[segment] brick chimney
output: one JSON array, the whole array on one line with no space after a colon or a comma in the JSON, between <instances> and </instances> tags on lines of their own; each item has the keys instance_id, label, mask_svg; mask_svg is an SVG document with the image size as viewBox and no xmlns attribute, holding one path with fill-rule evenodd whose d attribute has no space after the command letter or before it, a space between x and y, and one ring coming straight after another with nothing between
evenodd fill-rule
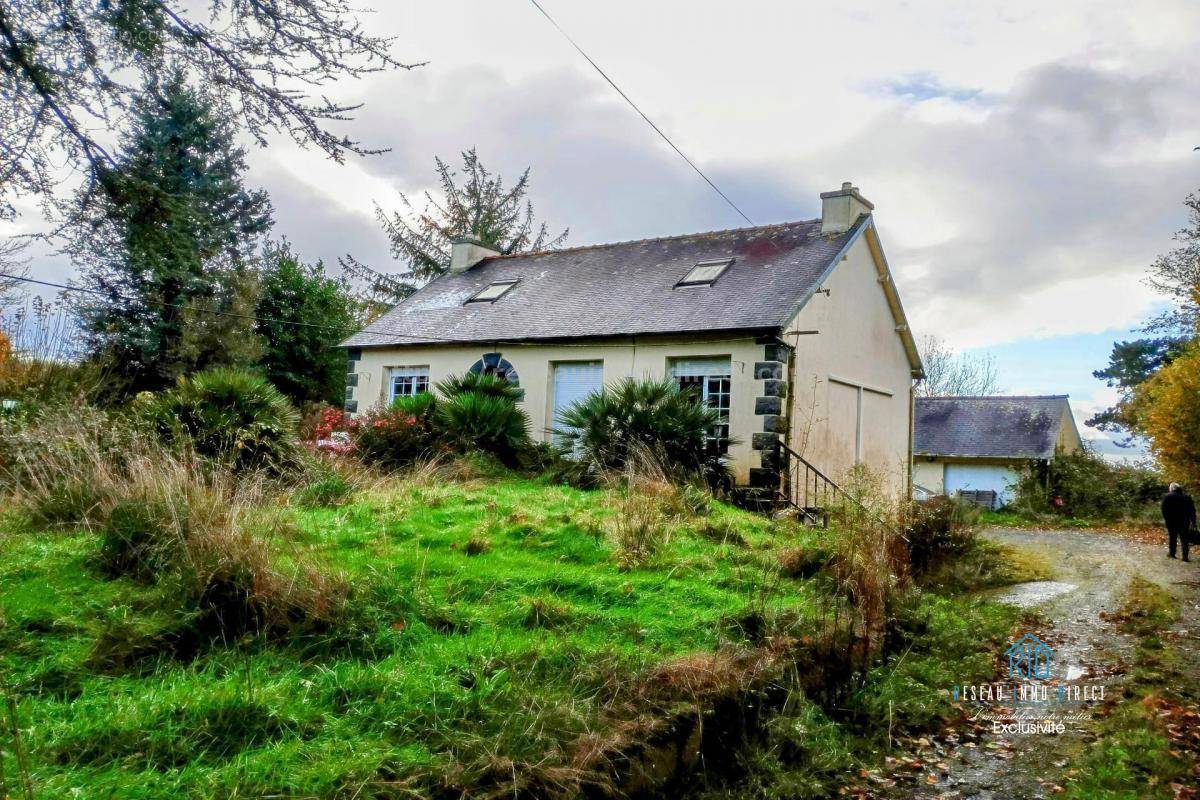
<instances>
[{"instance_id":1,"label":"brick chimney","mask_svg":"<svg viewBox=\"0 0 1200 800\"><path fill-rule=\"evenodd\" d=\"M451 238L452 250L449 272L453 274L466 271L485 259L501 255L500 252L487 246L476 237L467 235Z\"/></svg>"},{"instance_id":2,"label":"brick chimney","mask_svg":"<svg viewBox=\"0 0 1200 800\"><path fill-rule=\"evenodd\" d=\"M869 214L875 206L860 194L858 189L849 182L844 182L839 190L821 193L822 205L822 233L829 235L840 234L851 228L861 215Z\"/></svg>"}]
</instances>

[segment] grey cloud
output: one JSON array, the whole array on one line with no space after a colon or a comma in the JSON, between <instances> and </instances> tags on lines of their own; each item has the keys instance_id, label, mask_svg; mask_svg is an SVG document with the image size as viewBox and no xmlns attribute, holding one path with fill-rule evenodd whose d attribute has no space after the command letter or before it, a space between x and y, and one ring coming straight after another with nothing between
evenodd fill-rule
<instances>
[{"instance_id":1,"label":"grey cloud","mask_svg":"<svg viewBox=\"0 0 1200 800\"><path fill-rule=\"evenodd\" d=\"M1172 158L1151 158L1144 148L1160 145L1182 126L1200 121L1185 85L1164 75L1131 76L1086 67L1054 64L1031 71L985 120L926 121L904 109L889 111L829 157L834 162L857 163L858 174L880 174L885 185L902 182L921 187L964 230L953 239L929 247L891 248L893 262L915 261L929 265L929 273L905 287L918 308L922 297L938 296L1002 307L1008 299L1070 278L1136 273L1163 247L1178 221L1180 201L1196 185L1195 158L1188 148ZM887 199L874 196L886 231Z\"/></svg>"},{"instance_id":2,"label":"grey cloud","mask_svg":"<svg viewBox=\"0 0 1200 800\"><path fill-rule=\"evenodd\" d=\"M580 244L735 226L745 223L627 107L594 81L572 72L538 76L521 83L508 82L486 68L470 68L442 76L423 76L419 86L407 86L403 75L389 84L390 104L373 103L359 122L367 129L390 131L392 151L366 164L374 174L392 179L398 188L410 192L431 182L434 155L455 162L458 152L474 146L487 166L511 177L532 166L532 198L537 212L553 226L571 228L570 243ZM730 167L717 163L703 167L755 221L777 221L813 215L816 193L810 198L768 166ZM398 206L398 198L374 198L387 208Z\"/></svg>"},{"instance_id":3,"label":"grey cloud","mask_svg":"<svg viewBox=\"0 0 1200 800\"><path fill-rule=\"evenodd\" d=\"M986 118L935 119L914 111L921 103L885 110L832 151L802 157L757 155L700 162L703 167L757 223L809 218L819 214L818 192L852 177L875 203L893 266L924 263L929 271L901 282L906 304L918 325L931 298L947 299L984 314L1002 314L1022 296L1067 280L1098 275L1128 275L1133 282L1178 226L1181 198L1196 185L1196 158L1187 147L1175 157L1147 155L1179 130L1200 128L1193 78L1165 73L1127 74L1079 64L1057 63L1031 70L1006 94L990 96ZM532 198L540 216L555 227L571 227L571 245L736 226L744 223L624 105L594 80L571 70L511 81L482 66L442 73L429 69L380 79L354 128L393 150L363 162L364 168L410 194L432 183L434 155L454 162L459 151L476 146L485 163L509 177L532 166ZM386 265L386 242L370 218L371 200L395 208L398 197L363 198L361 215L328 209L319 199L290 197L279 189L288 176L279 174L266 181L276 203L278 227L301 247L327 257L347 250ZM890 198L915 191L928 198L959 227L953 238L930 245L907 245L905 231L888 232L896 217ZM687 150L687 130L674 131L669 116L659 121Z\"/></svg>"},{"instance_id":4,"label":"grey cloud","mask_svg":"<svg viewBox=\"0 0 1200 800\"><path fill-rule=\"evenodd\" d=\"M265 160L253 163L246 184L265 187L269 192L274 210L275 223L272 235L281 238L286 237L300 256L311 261L322 259L327 267L336 271L338 258L349 253L363 263L379 269L389 269L392 261L385 236L374 218L369 200L364 198L362 212L349 211L332 202L285 170L269 166Z\"/></svg>"}]
</instances>

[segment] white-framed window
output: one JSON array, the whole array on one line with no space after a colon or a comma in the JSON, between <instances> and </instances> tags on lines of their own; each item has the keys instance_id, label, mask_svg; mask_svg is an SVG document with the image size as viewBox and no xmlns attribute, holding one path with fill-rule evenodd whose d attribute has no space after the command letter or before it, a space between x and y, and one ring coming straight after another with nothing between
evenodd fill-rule
<instances>
[{"instance_id":1,"label":"white-framed window","mask_svg":"<svg viewBox=\"0 0 1200 800\"><path fill-rule=\"evenodd\" d=\"M498 300L516 285L520 281L517 279L510 279L492 282L467 300L466 303L475 303L494 302Z\"/></svg>"},{"instance_id":2,"label":"white-framed window","mask_svg":"<svg viewBox=\"0 0 1200 800\"><path fill-rule=\"evenodd\" d=\"M399 397L410 396L429 391L429 365L421 366L407 366L391 368L389 375L389 403Z\"/></svg>"},{"instance_id":3,"label":"white-framed window","mask_svg":"<svg viewBox=\"0 0 1200 800\"><path fill-rule=\"evenodd\" d=\"M677 287L696 286L711 286L726 270L733 262L732 258L698 262L676 285Z\"/></svg>"},{"instance_id":4,"label":"white-framed window","mask_svg":"<svg viewBox=\"0 0 1200 800\"><path fill-rule=\"evenodd\" d=\"M552 362L553 389L552 426L556 440L561 441L561 434L565 432L561 416L567 409L603 388L603 360L593 361Z\"/></svg>"},{"instance_id":5,"label":"white-framed window","mask_svg":"<svg viewBox=\"0 0 1200 800\"><path fill-rule=\"evenodd\" d=\"M731 403L731 358L727 356L714 357L673 359L670 365L670 374L682 391L695 391L704 403L718 411L721 421L710 430L709 439L710 445L722 453L728 451L729 437L729 415Z\"/></svg>"}]
</instances>

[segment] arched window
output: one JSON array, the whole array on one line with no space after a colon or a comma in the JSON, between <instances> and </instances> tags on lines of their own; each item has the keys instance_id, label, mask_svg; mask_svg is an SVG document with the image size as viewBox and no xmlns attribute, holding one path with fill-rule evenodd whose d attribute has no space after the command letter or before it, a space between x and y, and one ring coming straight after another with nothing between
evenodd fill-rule
<instances>
[{"instance_id":1,"label":"arched window","mask_svg":"<svg viewBox=\"0 0 1200 800\"><path fill-rule=\"evenodd\" d=\"M515 386L519 386L519 375L511 363L502 357L500 353L486 353L485 355L470 368L470 372L485 375L493 375L506 380Z\"/></svg>"}]
</instances>

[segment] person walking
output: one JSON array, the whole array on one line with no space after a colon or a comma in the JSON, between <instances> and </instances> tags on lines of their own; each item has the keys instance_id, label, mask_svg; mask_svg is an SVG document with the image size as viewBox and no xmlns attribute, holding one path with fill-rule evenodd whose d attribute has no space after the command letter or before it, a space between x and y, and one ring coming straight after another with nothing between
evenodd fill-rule
<instances>
[{"instance_id":1,"label":"person walking","mask_svg":"<svg viewBox=\"0 0 1200 800\"><path fill-rule=\"evenodd\" d=\"M1189 562L1189 540L1197 526L1196 508L1191 497L1185 493L1179 483L1170 483L1169 491L1164 497L1161 504L1161 510L1168 533L1170 558L1176 558L1177 540L1182 544L1182 561Z\"/></svg>"}]
</instances>

